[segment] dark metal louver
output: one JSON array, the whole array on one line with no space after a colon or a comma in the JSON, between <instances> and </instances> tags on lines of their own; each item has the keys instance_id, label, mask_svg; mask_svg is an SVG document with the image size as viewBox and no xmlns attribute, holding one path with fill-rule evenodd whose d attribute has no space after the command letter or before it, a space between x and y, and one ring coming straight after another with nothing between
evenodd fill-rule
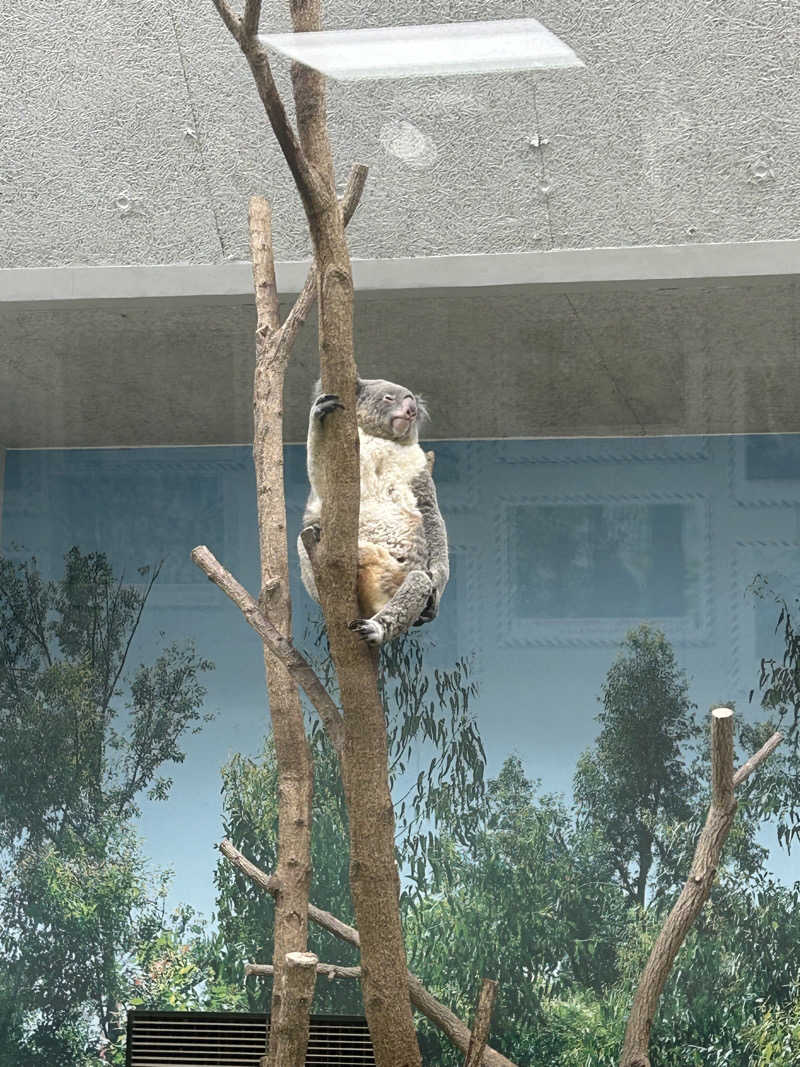
<instances>
[{"instance_id":1,"label":"dark metal louver","mask_svg":"<svg viewBox=\"0 0 800 1067\"><path fill-rule=\"evenodd\" d=\"M181 1012L134 1011L128 1011L126 1067L257 1067L265 1051L270 1021L264 1015L247 1013ZM376 1063L365 1019L361 1017L329 1016L312 1016L306 1067L333 1065L337 1067L371 1067Z\"/></svg>"}]
</instances>

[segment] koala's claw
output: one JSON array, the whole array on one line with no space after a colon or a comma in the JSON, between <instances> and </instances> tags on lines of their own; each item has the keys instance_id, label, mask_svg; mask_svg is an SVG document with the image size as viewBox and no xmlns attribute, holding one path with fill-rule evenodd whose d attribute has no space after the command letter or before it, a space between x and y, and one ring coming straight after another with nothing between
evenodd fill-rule
<instances>
[{"instance_id":1,"label":"koala's claw","mask_svg":"<svg viewBox=\"0 0 800 1067\"><path fill-rule=\"evenodd\" d=\"M374 619L355 619L347 625L349 629L358 633L361 638L369 645L373 646L377 646L382 644L384 640L384 627Z\"/></svg>"},{"instance_id":2,"label":"koala's claw","mask_svg":"<svg viewBox=\"0 0 800 1067\"><path fill-rule=\"evenodd\" d=\"M315 401L313 411L313 415L321 421L328 415L337 409L344 410L344 406L340 401L338 396L334 394L322 394Z\"/></svg>"},{"instance_id":3,"label":"koala's claw","mask_svg":"<svg viewBox=\"0 0 800 1067\"><path fill-rule=\"evenodd\" d=\"M425 606L419 617L413 625L420 626L435 619L438 613L438 597L436 591L431 593Z\"/></svg>"}]
</instances>

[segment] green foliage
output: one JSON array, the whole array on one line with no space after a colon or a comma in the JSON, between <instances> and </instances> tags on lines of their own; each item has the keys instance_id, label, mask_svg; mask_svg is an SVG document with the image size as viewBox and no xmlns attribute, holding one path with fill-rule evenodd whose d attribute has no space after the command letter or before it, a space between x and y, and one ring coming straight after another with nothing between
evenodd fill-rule
<instances>
[{"instance_id":1,"label":"green foliage","mask_svg":"<svg viewBox=\"0 0 800 1067\"><path fill-rule=\"evenodd\" d=\"M764 1006L760 1018L746 1033L749 1040L748 1048L757 1067L796 1067L800 1059L800 989L796 989L792 1000L782 1007Z\"/></svg>"},{"instance_id":2,"label":"green foliage","mask_svg":"<svg viewBox=\"0 0 800 1067\"><path fill-rule=\"evenodd\" d=\"M131 979L135 994L127 999L130 1006L149 1010L210 1011L244 1010L247 999L242 988L240 973L229 977L228 951L219 934L209 934L205 924L189 906L181 906L166 922L162 920L151 939L141 938L136 949L135 967L137 974Z\"/></svg>"},{"instance_id":3,"label":"green foliage","mask_svg":"<svg viewBox=\"0 0 800 1067\"><path fill-rule=\"evenodd\" d=\"M440 826L466 840L478 824L484 790L484 751L468 706L475 692L466 661L449 670L426 671L419 639L406 635L382 651L380 683L387 712L392 793L403 792L396 802L398 859L405 874L404 899L408 905L421 898L431 876L431 864L441 862ZM309 731L314 770L311 900L348 922L354 922L349 887L349 850L346 811L337 758L316 722ZM248 857L267 872L275 868L277 833L277 769L272 741L268 738L257 762L236 754L223 769L224 831ZM272 962L273 902L225 861L220 861L214 878L218 889L217 914L221 936L241 961ZM361 1012L359 985L348 980L316 983L315 1011ZM309 946L325 961L353 965L358 962L355 951L312 925L309 935ZM266 1008L271 982L253 978L248 980L248 997L252 1011ZM332 671L322 631L317 633L315 664L333 692ZM423 767L414 775L411 768Z\"/></svg>"},{"instance_id":4,"label":"green foliage","mask_svg":"<svg viewBox=\"0 0 800 1067\"><path fill-rule=\"evenodd\" d=\"M524 1063L537 1043L537 1054L543 1055L542 1043L533 1035L542 1029L546 1002L578 983L601 989L615 977L615 940L624 920L624 900L611 880L612 872L591 840L575 827L562 799L538 795L515 756L507 760L497 778L489 782L482 825L469 848L459 847L454 838L443 842L449 860L437 866L431 895L405 919L411 966L448 1005L468 1019L483 975L499 979L500 989L493 1019L493 1045ZM433 1031L426 1031L427 1061L447 1063L448 1049Z\"/></svg>"},{"instance_id":5,"label":"green foliage","mask_svg":"<svg viewBox=\"0 0 800 1067\"><path fill-rule=\"evenodd\" d=\"M144 865L135 838L129 830L103 827L87 841L65 829L57 843L28 844L14 853L14 866L0 896L0 947L4 974L17 990L16 1008L25 1023L27 1055L31 1064L53 1057L65 1064L97 1042L99 1020L110 1037L119 1021L114 1018L128 981L132 955L141 940L151 937L159 924L158 895L165 890L165 878L152 880Z\"/></svg>"},{"instance_id":6,"label":"green foliage","mask_svg":"<svg viewBox=\"0 0 800 1067\"><path fill-rule=\"evenodd\" d=\"M161 936L166 876L149 873L130 827L140 793L165 798L170 782L158 774L165 762L182 762L181 738L204 723L201 674L212 666L196 655L191 644L166 646L153 662L126 674L130 650L158 570L141 569L142 589L115 579L105 555L72 549L66 555L63 579L44 581L34 559L17 563L0 558L0 843L4 865L0 894L0 1005L7 1014L0 1017L0 1063L84 1064L94 1062L99 1043L120 1041L120 1016L142 946Z\"/></svg>"},{"instance_id":7,"label":"green foliage","mask_svg":"<svg viewBox=\"0 0 800 1067\"><path fill-rule=\"evenodd\" d=\"M789 603L783 596L773 596L778 614L774 631L782 636L784 649L781 658L762 658L758 683L762 707L770 718L761 730L762 744L772 730L779 729L786 735L786 741L771 759L767 768L759 772L759 782L751 784L751 794L758 805L762 816L776 820L778 840L790 851L793 843L800 840L800 632L796 629ZM770 591L767 580L757 575L751 588L756 596L765 599ZM800 607L800 599L795 599L794 604ZM776 790L775 785L779 780L781 788Z\"/></svg>"},{"instance_id":8,"label":"green foliage","mask_svg":"<svg viewBox=\"0 0 800 1067\"><path fill-rule=\"evenodd\" d=\"M687 822L697 810L692 803L699 790L686 763L685 747L695 744L699 737L685 675L677 666L672 649L663 634L644 625L628 633L603 685L601 700L604 710L596 717L602 728L593 748L580 757L574 780L574 795L579 814L588 826L600 829L618 878L631 901L643 906L651 869L656 860L668 858L667 834L669 825Z\"/></svg>"},{"instance_id":9,"label":"green foliage","mask_svg":"<svg viewBox=\"0 0 800 1067\"><path fill-rule=\"evenodd\" d=\"M123 677L130 648L157 572L142 568L143 590L117 582L103 553L83 555L74 547L66 554L64 578L45 582L34 561L17 563L0 558L0 847L10 847L22 837L38 842L55 838L66 827L81 835L112 811L122 820L136 813L136 796L148 787L155 796L165 796L169 780L157 778L157 770L167 761L180 762L185 757L178 742L187 730L197 730L207 718L201 711L205 691L198 678L212 665L196 656L191 644L168 646L151 666L140 665L128 682L128 698L124 701ZM116 722L125 708L125 729L119 729Z\"/></svg>"},{"instance_id":10,"label":"green foliage","mask_svg":"<svg viewBox=\"0 0 800 1067\"><path fill-rule=\"evenodd\" d=\"M501 979L491 1042L515 1062L570 1067L616 1067L633 993L656 937L687 873L708 801L708 747L695 723L684 677L663 634L644 627L628 635L602 689L601 731L594 746L582 756L575 781L581 808L571 813L560 798L537 795L517 759L508 760L488 789L484 822L467 847L442 836L444 858L425 901L406 919L411 964L434 993L467 1018L483 975ZM800 884L789 890L765 874L766 851L754 841L758 822L783 793L787 768L777 761L772 775L745 786L713 894L682 948L660 1004L651 1042L652 1067L756 1067L749 1051L766 1004L783 1019L800 966ZM424 1026L424 1060L450 1067L460 1060L434 1030ZM773 729L765 723L741 727L740 746L749 755Z\"/></svg>"}]
</instances>

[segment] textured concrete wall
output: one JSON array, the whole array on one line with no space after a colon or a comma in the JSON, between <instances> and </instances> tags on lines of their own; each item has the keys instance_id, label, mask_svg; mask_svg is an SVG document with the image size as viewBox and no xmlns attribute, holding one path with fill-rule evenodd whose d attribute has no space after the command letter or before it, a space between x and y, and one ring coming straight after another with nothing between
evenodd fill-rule
<instances>
[{"instance_id":1,"label":"textured concrete wall","mask_svg":"<svg viewBox=\"0 0 800 1067\"><path fill-rule=\"evenodd\" d=\"M586 62L585 71L331 85L331 112L338 171L343 181L354 159L371 165L370 183L351 235L354 255L380 257L800 236L800 100L793 90L800 72L800 6L783 0L648 0L617 5L604 0L541 0L533 13L575 48ZM21 0L0 10L0 267L79 263L209 262L246 256L246 199L260 191L274 199L278 258L298 258L307 253L305 226L284 164L273 142L243 60L207 0L122 0L96 5L70 0L57 5ZM354 4L352 0L333 0L327 6L329 27L531 15L523 0L481 0ZM264 6L263 27L287 28L286 4L273 0ZM277 64L282 86L287 69Z\"/></svg>"},{"instance_id":2,"label":"textured concrete wall","mask_svg":"<svg viewBox=\"0 0 800 1067\"><path fill-rule=\"evenodd\" d=\"M534 288L386 294L358 300L356 345L361 374L395 377L428 397L433 417L429 437L456 438L800 431L798 282L776 286L670 290L607 289L599 292L544 294ZM124 311L92 308L3 312L0 327L10 357L0 361L0 440L8 447L227 444L251 440L252 307L177 308L152 306ZM318 371L314 321L303 332L290 368L286 394L288 440L303 441L311 385Z\"/></svg>"}]
</instances>

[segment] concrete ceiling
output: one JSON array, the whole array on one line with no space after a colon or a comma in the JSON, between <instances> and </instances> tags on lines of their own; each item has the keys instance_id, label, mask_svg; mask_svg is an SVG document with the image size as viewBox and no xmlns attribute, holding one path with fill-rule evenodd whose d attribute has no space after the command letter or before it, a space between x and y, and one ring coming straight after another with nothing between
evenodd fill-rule
<instances>
[{"instance_id":1,"label":"concrete ceiling","mask_svg":"<svg viewBox=\"0 0 800 1067\"><path fill-rule=\"evenodd\" d=\"M357 354L361 371L402 379L432 401L432 438L800 431L797 305L800 249L800 5L782 0L541 0L535 10L521 0L405 0L398 4L329 0L327 27L536 16L577 50L587 65L580 71L330 85L330 120L340 181L355 160L371 167L365 197L349 231L358 285L377 290L357 294ZM309 253L304 217L242 58L208 0L124 0L106 5L21 1L0 12L0 448L241 443L249 440L253 310L246 289L246 203L253 192L271 197L279 261L302 261ZM317 367L312 322L296 351L287 386L287 438L302 441L308 392ZM288 30L286 0L266 0L261 26ZM306 267L289 262L278 278L302 278ZM288 101L287 67L279 61L275 70Z\"/></svg>"},{"instance_id":2,"label":"concrete ceiling","mask_svg":"<svg viewBox=\"0 0 800 1067\"><path fill-rule=\"evenodd\" d=\"M800 281L741 287L658 289L611 287L598 291L548 292L529 286L439 291L394 291L360 296L357 301L356 346L361 374L395 378L429 398L432 418L427 438L457 438L800 431L800 311ZM102 306L8 309L0 313L0 331L7 356L0 361L0 445L9 448L227 444L251 441L251 389L254 313L250 305L182 306L166 300ZM288 376L285 409L288 441L303 441L311 387L318 369L313 318L299 338Z\"/></svg>"},{"instance_id":3,"label":"concrete ceiling","mask_svg":"<svg viewBox=\"0 0 800 1067\"><path fill-rule=\"evenodd\" d=\"M334 27L535 15L577 50L587 64L583 71L331 85L330 106L338 173L343 181L354 160L371 166L370 182L350 235L354 256L374 258L800 237L800 56L800 5L780 0L647 0L621 4L603 0L541 0L533 10L524 0L408 0L395 4L330 0L325 24ZM242 58L208 0L127 0L100 6L76 0L53 4L21 0L0 10L0 267L82 264L211 263L246 257L245 210L249 194L263 192L273 199L278 259L304 258L308 251L304 220ZM285 0L265 2L262 27L288 29ZM286 66L277 64L281 84L286 87Z\"/></svg>"}]
</instances>

